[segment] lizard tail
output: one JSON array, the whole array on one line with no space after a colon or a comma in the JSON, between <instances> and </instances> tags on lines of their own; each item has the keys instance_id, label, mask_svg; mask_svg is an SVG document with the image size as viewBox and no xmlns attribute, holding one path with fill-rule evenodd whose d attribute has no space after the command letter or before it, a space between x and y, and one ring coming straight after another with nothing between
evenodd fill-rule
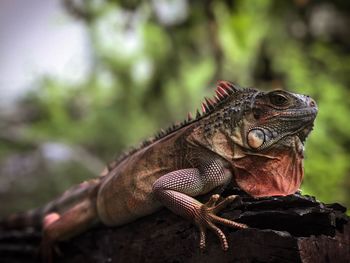
<instances>
[{"instance_id":1,"label":"lizard tail","mask_svg":"<svg viewBox=\"0 0 350 263\"><path fill-rule=\"evenodd\" d=\"M57 213L61 215L66 211L82 201L87 198L91 198L91 193L96 195L97 191L96 190L102 178L97 178L80 184L69 189L57 198L42 207L23 212L13 214L5 218L0 220L0 229L17 229L30 228L41 229L42 227L45 216L51 213Z\"/></svg>"}]
</instances>

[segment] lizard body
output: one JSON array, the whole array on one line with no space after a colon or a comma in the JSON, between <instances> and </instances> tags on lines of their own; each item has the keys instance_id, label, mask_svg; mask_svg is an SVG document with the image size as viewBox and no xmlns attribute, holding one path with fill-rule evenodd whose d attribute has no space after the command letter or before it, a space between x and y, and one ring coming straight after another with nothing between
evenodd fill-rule
<instances>
[{"instance_id":1,"label":"lizard body","mask_svg":"<svg viewBox=\"0 0 350 263\"><path fill-rule=\"evenodd\" d=\"M248 226L215 215L235 198L231 195L217 204L220 195L214 194L206 204L202 204L195 197L209 193L222 191L229 183L235 184L254 197L292 194L299 189L303 176L303 160L304 142L311 130L317 113L316 103L309 97L284 91L261 92L255 89L242 89L224 80L218 83L215 102L209 99L202 105L203 114L198 114L195 119L190 118L186 123L176 126L171 130L143 144L141 148L132 151L109 165L99 178L92 180L70 190L57 201L47 206L41 212L44 224L44 240L48 243L69 238L78 234L97 222L112 226L125 224L138 218L152 213L164 206L181 216L193 221L200 229L200 247L205 248L206 229L210 229L218 236L224 251L229 247L225 236L215 223L237 228L244 228ZM59 209L62 205L66 204L64 209Z\"/></svg>"}]
</instances>

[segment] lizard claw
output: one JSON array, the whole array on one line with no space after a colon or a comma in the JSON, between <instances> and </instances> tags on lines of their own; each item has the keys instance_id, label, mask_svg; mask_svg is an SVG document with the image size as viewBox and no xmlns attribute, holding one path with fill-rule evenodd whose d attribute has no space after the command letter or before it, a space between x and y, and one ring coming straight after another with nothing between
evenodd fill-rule
<instances>
[{"instance_id":1,"label":"lizard claw","mask_svg":"<svg viewBox=\"0 0 350 263\"><path fill-rule=\"evenodd\" d=\"M228 244L227 239L225 235L220 228L219 228L213 223L218 223L232 228L236 228L241 229L249 227L244 224L235 222L231 220L220 217L215 214L219 212L235 200L237 196L233 195L227 197L223 200L220 203L216 204L220 197L218 194L216 194L211 196L210 200L206 203L200 206L196 214L195 218L195 222L199 228L200 234L200 248L203 250L206 246L206 230L209 229L213 231L218 237L221 243L222 248L225 252L228 248Z\"/></svg>"}]
</instances>

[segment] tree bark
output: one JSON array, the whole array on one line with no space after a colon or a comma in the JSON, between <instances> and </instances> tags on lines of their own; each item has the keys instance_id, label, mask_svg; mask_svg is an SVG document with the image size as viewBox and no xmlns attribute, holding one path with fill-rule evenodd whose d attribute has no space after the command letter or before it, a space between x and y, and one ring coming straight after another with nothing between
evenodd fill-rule
<instances>
[{"instance_id":1,"label":"tree bark","mask_svg":"<svg viewBox=\"0 0 350 263\"><path fill-rule=\"evenodd\" d=\"M221 227L227 237L230 246L227 252L222 251L217 237L213 233L208 232L206 251L200 251L198 245L199 241L197 229L189 222L164 209L152 215L140 219L124 226L110 228L102 226L98 226L68 241L59 243L53 262L65 262L69 263L82 262L167 262L171 263L182 262L344 262L350 262L350 227L349 218L344 213L346 209L338 204L326 205L317 201L313 197L296 195L255 199L245 196L222 212L221 216L247 224L251 227L240 231ZM38 258L36 253L40 242L40 233L33 231L29 232L21 231L11 231L0 233L0 254L1 262L37 262Z\"/></svg>"}]
</instances>

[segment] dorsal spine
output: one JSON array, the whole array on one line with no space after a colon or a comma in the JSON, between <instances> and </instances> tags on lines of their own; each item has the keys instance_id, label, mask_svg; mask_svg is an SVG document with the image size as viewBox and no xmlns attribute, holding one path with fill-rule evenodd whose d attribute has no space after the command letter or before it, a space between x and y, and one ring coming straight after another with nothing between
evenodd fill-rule
<instances>
[{"instance_id":1,"label":"dorsal spine","mask_svg":"<svg viewBox=\"0 0 350 263\"><path fill-rule=\"evenodd\" d=\"M216 95L214 99L206 98L205 99L201 106L202 110L202 114L198 109L196 112L196 117L193 119L191 113L188 113L187 119L182 122L178 124L173 124L165 130L161 129L155 136L143 141L138 147L133 148L128 151L123 153L115 160L106 166L109 172L114 168L121 162L131 155L157 141L178 130L195 122L210 114L217 109L217 106L230 97L230 95L241 90L238 86L228 81L221 80L217 82L216 90L215 91Z\"/></svg>"}]
</instances>

